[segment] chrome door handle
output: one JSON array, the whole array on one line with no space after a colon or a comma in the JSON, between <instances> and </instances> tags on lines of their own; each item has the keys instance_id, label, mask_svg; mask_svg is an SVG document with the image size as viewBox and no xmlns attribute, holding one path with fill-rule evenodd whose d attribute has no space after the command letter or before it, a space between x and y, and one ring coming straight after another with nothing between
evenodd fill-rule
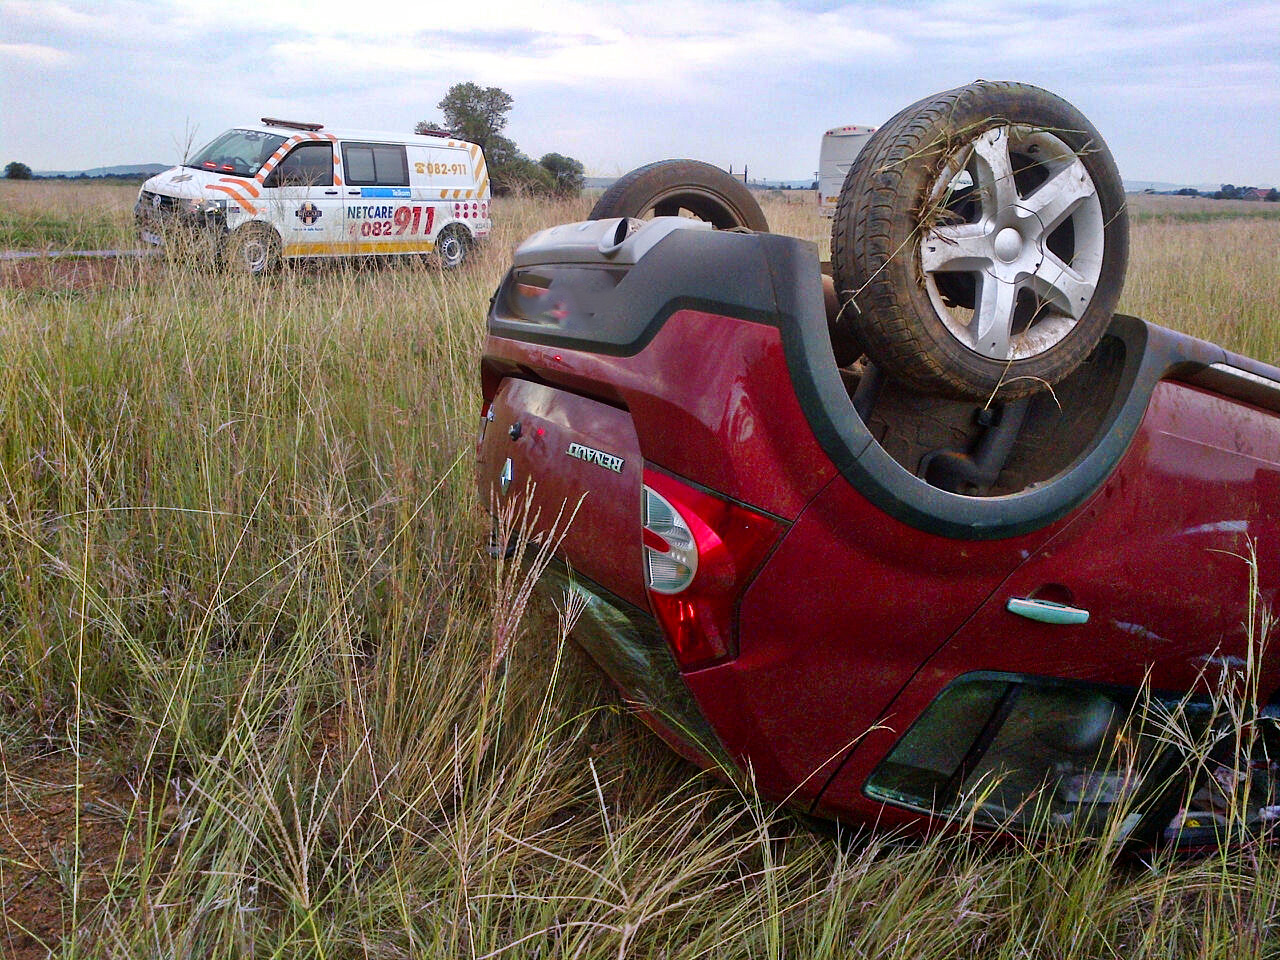
<instances>
[{"instance_id":1,"label":"chrome door handle","mask_svg":"<svg viewBox=\"0 0 1280 960\"><path fill-rule=\"evenodd\" d=\"M1090 615L1087 610L1045 600L1026 598L1009 598L1005 606L1009 612L1038 622L1055 625L1077 625L1087 623Z\"/></svg>"}]
</instances>

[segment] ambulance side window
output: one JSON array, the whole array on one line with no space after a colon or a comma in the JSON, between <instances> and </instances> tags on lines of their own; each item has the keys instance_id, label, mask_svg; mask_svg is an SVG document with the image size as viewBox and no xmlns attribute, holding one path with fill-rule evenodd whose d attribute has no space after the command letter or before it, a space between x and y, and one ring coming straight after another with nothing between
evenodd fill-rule
<instances>
[{"instance_id":1,"label":"ambulance side window","mask_svg":"<svg viewBox=\"0 0 1280 960\"><path fill-rule=\"evenodd\" d=\"M358 186L405 186L409 185L406 151L404 145L360 143L345 143L341 146L347 184Z\"/></svg>"},{"instance_id":2,"label":"ambulance side window","mask_svg":"<svg viewBox=\"0 0 1280 960\"><path fill-rule=\"evenodd\" d=\"M333 158L331 146L327 143L305 143L295 147L272 172L264 183L265 187L280 186L330 186L333 182Z\"/></svg>"}]
</instances>

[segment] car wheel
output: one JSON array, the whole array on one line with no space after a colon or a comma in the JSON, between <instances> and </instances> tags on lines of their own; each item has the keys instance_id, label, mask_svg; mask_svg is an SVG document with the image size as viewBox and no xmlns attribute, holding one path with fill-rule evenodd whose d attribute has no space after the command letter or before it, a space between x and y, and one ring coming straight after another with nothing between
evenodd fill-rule
<instances>
[{"instance_id":1,"label":"car wheel","mask_svg":"<svg viewBox=\"0 0 1280 960\"><path fill-rule=\"evenodd\" d=\"M466 258L470 244L469 238L461 228L451 225L443 229L437 237L434 250L436 261L441 269L451 270L460 266Z\"/></svg>"},{"instance_id":2,"label":"car wheel","mask_svg":"<svg viewBox=\"0 0 1280 960\"><path fill-rule=\"evenodd\" d=\"M981 81L927 98L901 112L872 136L845 177L833 226L833 276L858 341L885 372L925 392L986 399L998 392L1006 400L1033 393L1069 374L1094 348L1109 322L1122 289L1128 257L1128 222L1123 188L1116 166L1102 138L1078 109L1047 91L1025 84Z\"/></svg>"},{"instance_id":3,"label":"car wheel","mask_svg":"<svg viewBox=\"0 0 1280 960\"><path fill-rule=\"evenodd\" d=\"M275 231L263 225L251 223L236 230L230 237L224 251L224 262L229 269L239 273L257 276L271 272L279 266L281 258L281 246L279 238Z\"/></svg>"},{"instance_id":4,"label":"car wheel","mask_svg":"<svg viewBox=\"0 0 1280 960\"><path fill-rule=\"evenodd\" d=\"M597 201L589 215L592 220L625 217L677 216L686 214L711 223L718 229L744 228L765 233L768 229L767 221L758 203L744 184L713 165L689 159L673 159L652 163L633 170L615 182Z\"/></svg>"}]
</instances>

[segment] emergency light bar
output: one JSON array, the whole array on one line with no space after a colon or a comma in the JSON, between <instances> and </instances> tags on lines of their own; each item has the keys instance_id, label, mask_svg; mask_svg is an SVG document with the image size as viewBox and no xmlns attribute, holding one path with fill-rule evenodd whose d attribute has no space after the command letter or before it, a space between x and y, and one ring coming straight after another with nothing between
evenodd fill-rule
<instances>
[{"instance_id":1,"label":"emergency light bar","mask_svg":"<svg viewBox=\"0 0 1280 960\"><path fill-rule=\"evenodd\" d=\"M315 132L323 129L323 124L319 123L293 121L275 118L265 117L261 117L261 121L264 125L311 131Z\"/></svg>"}]
</instances>

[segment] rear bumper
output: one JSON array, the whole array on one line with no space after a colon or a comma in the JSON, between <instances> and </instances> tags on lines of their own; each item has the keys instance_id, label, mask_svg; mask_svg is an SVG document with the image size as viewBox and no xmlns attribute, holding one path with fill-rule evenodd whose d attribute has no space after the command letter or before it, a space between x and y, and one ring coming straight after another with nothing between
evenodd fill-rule
<instances>
[{"instance_id":1,"label":"rear bumper","mask_svg":"<svg viewBox=\"0 0 1280 960\"><path fill-rule=\"evenodd\" d=\"M705 768L731 769L729 757L693 698L654 616L569 570L562 561L553 561L539 580L534 592L559 605L568 593L579 597L585 603L571 636L611 680L626 701L657 734L682 755Z\"/></svg>"}]
</instances>

